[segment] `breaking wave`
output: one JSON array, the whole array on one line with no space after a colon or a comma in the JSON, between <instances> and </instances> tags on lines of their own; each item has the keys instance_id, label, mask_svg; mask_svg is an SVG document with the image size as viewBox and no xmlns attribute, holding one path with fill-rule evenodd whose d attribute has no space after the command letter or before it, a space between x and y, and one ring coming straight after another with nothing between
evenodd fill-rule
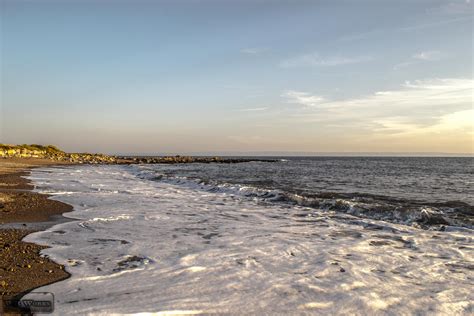
<instances>
[{"instance_id":1,"label":"breaking wave","mask_svg":"<svg viewBox=\"0 0 474 316\"><path fill-rule=\"evenodd\" d=\"M207 192L229 194L256 200L265 203L282 203L345 213L360 217L387 221L395 223L409 225L424 229L445 230L447 226L455 226L474 229L474 207L465 202L460 201L438 202L433 202L395 198L386 196L356 193L342 193L324 192L313 194L298 193L279 189L264 188L248 185L225 183L219 183L212 180L166 174L152 169L137 168L136 174L139 178L182 186L192 189L202 190ZM271 186L272 180L258 183L262 185Z\"/></svg>"}]
</instances>

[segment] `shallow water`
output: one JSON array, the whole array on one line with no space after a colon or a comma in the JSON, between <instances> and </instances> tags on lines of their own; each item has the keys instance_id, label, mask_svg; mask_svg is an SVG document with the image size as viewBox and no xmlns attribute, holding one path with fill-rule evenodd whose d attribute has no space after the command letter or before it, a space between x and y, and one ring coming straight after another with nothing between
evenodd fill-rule
<instances>
[{"instance_id":1,"label":"shallow water","mask_svg":"<svg viewBox=\"0 0 474 316\"><path fill-rule=\"evenodd\" d=\"M292 157L286 157L275 163L245 163L233 165L219 164L195 164L145 165L137 166L143 177L202 189L203 183L208 191L233 191L249 197L256 197L272 202L280 202L342 212L359 216L413 225L427 229L443 229L443 225L460 226L474 228L474 158L470 157Z\"/></svg>"},{"instance_id":2,"label":"shallow water","mask_svg":"<svg viewBox=\"0 0 474 316\"><path fill-rule=\"evenodd\" d=\"M163 166L120 166L74 166L70 167L35 169L30 175L38 191L53 194L55 199L74 205L75 211L65 215L76 220L28 236L25 240L52 246L42 252L65 266L72 275L70 279L38 289L56 294L56 315L174 311L194 313L269 314L337 313L365 314L467 314L473 312L474 259L473 230L463 227L447 226L445 231L432 231L392 222L356 216L335 210L327 210L286 203L274 203L264 198L242 194L235 190L216 190L190 185L189 181L173 182L156 178L156 173L170 167Z\"/></svg>"}]
</instances>

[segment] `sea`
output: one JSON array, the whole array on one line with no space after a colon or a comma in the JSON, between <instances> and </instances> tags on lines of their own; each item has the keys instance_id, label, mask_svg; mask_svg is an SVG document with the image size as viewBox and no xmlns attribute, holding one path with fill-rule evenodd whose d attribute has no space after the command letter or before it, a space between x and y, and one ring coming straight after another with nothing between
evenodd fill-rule
<instances>
[{"instance_id":1,"label":"sea","mask_svg":"<svg viewBox=\"0 0 474 316\"><path fill-rule=\"evenodd\" d=\"M34 290L53 293L55 298L54 315L156 314L295 315L319 314L386 315L410 314L429 315L468 315L474 312L474 157L274 157L274 162L246 162L234 164L200 164L75 165L33 169L30 177L37 191L74 206L74 211L64 214L69 220L27 236L24 240L50 246L41 253L65 266L71 278Z\"/></svg>"}]
</instances>

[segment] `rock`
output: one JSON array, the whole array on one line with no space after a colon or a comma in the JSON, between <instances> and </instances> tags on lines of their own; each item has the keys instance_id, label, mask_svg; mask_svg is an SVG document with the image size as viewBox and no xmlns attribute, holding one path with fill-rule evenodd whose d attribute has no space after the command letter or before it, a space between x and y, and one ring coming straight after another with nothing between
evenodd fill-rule
<instances>
[{"instance_id":1,"label":"rock","mask_svg":"<svg viewBox=\"0 0 474 316\"><path fill-rule=\"evenodd\" d=\"M423 209L420 214L422 218L418 221L426 225L449 225L449 223L442 215L442 213L434 211L435 210L429 209Z\"/></svg>"},{"instance_id":2,"label":"rock","mask_svg":"<svg viewBox=\"0 0 474 316\"><path fill-rule=\"evenodd\" d=\"M125 157L127 156L116 157L115 162L126 163L158 164L156 163L165 164L193 163L239 163L255 161L264 162L274 162L277 160L259 159L228 158L216 157L201 157L181 156L177 156L151 157Z\"/></svg>"},{"instance_id":3,"label":"rock","mask_svg":"<svg viewBox=\"0 0 474 316\"><path fill-rule=\"evenodd\" d=\"M162 157L119 157L100 154L82 153L66 153L54 146L50 145L45 146L39 145L10 145L0 144L0 157L11 157L32 158L32 157L49 159L55 161L64 161L81 164L125 164L136 163L149 164L164 163L168 164L185 163L238 163L254 161L267 162L274 162L277 160L257 159L226 158L218 157L202 157L180 156L181 155Z\"/></svg>"}]
</instances>

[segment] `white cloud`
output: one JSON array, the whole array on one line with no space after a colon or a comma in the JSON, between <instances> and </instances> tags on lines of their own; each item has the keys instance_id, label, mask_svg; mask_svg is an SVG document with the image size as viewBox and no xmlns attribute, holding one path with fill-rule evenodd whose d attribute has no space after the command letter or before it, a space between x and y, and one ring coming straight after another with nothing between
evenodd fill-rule
<instances>
[{"instance_id":1,"label":"white cloud","mask_svg":"<svg viewBox=\"0 0 474 316\"><path fill-rule=\"evenodd\" d=\"M363 62L367 62L373 59L372 57L368 56L364 56L348 57L340 56L322 57L317 53L308 54L302 55L282 61L279 65L284 68L303 67L315 67L322 66L320 67L335 66L359 63Z\"/></svg>"},{"instance_id":2,"label":"white cloud","mask_svg":"<svg viewBox=\"0 0 474 316\"><path fill-rule=\"evenodd\" d=\"M399 89L387 91L381 91L362 97L343 100L326 100L318 95L305 92L289 91L281 94L288 102L300 104L306 109L305 113L297 113L292 117L307 122L317 122L322 125L333 126L342 126L346 129L354 128L359 131L386 133L392 134L406 132L438 125L445 121L447 117L461 111L472 110L474 79L430 79L430 80L406 81ZM472 130L474 122L470 121ZM442 125L446 128L446 122Z\"/></svg>"},{"instance_id":3,"label":"white cloud","mask_svg":"<svg viewBox=\"0 0 474 316\"><path fill-rule=\"evenodd\" d=\"M289 104L290 103L302 105L308 107L313 107L318 105L324 102L324 98L320 96L315 95L311 95L310 93L291 90L284 92L281 96L286 98Z\"/></svg>"},{"instance_id":4,"label":"white cloud","mask_svg":"<svg viewBox=\"0 0 474 316\"><path fill-rule=\"evenodd\" d=\"M441 55L439 51L423 51L413 55L412 58L425 61L432 61L439 60Z\"/></svg>"}]
</instances>

